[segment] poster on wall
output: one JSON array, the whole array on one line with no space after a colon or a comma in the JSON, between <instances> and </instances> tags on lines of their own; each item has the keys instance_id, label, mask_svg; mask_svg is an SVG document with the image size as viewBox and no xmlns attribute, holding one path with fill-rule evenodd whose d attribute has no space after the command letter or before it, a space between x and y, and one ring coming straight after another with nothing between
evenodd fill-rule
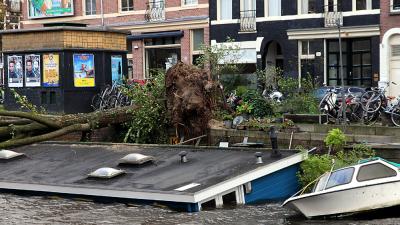
<instances>
[{"instance_id":1,"label":"poster on wall","mask_svg":"<svg viewBox=\"0 0 400 225\"><path fill-rule=\"evenodd\" d=\"M114 82L121 83L122 81L122 56L120 55L113 55L115 56L111 56L111 63L112 79L113 84Z\"/></svg>"},{"instance_id":2,"label":"poster on wall","mask_svg":"<svg viewBox=\"0 0 400 225\"><path fill-rule=\"evenodd\" d=\"M36 87L40 86L41 73L40 66L40 55L35 55L31 54L33 55L25 55L25 83L26 87Z\"/></svg>"},{"instance_id":3,"label":"poster on wall","mask_svg":"<svg viewBox=\"0 0 400 225\"><path fill-rule=\"evenodd\" d=\"M59 55L57 54L43 54L43 86L46 87L58 87L59 85Z\"/></svg>"},{"instance_id":4,"label":"poster on wall","mask_svg":"<svg viewBox=\"0 0 400 225\"><path fill-rule=\"evenodd\" d=\"M28 0L28 14L30 19L38 18L53 17L70 16L74 14L73 9L73 0Z\"/></svg>"},{"instance_id":5,"label":"poster on wall","mask_svg":"<svg viewBox=\"0 0 400 225\"><path fill-rule=\"evenodd\" d=\"M8 86L11 87L23 87L23 79L22 56L12 55L14 56L8 56Z\"/></svg>"},{"instance_id":6,"label":"poster on wall","mask_svg":"<svg viewBox=\"0 0 400 225\"><path fill-rule=\"evenodd\" d=\"M77 87L94 87L95 85L95 76L94 59L94 55L92 54L74 54L73 56L74 78L74 86Z\"/></svg>"}]
</instances>

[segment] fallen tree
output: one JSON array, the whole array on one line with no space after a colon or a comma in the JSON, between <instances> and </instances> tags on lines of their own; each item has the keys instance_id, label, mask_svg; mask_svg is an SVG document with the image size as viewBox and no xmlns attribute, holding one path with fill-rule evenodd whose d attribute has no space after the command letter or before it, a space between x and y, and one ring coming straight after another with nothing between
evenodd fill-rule
<instances>
[{"instance_id":1,"label":"fallen tree","mask_svg":"<svg viewBox=\"0 0 400 225\"><path fill-rule=\"evenodd\" d=\"M137 106L127 106L125 107L115 108L103 111L98 111L90 113L82 113L59 116L47 115L43 115L31 112L10 111L0 110L0 116L22 118L23 123L15 124L16 119L2 120L0 130L0 137L3 140L7 140L0 143L0 148L10 148L49 140L74 132L82 132L82 137L96 129L102 128L111 125L123 123L131 119L133 115L132 112L139 107ZM27 124L27 120L32 121Z\"/></svg>"}]
</instances>

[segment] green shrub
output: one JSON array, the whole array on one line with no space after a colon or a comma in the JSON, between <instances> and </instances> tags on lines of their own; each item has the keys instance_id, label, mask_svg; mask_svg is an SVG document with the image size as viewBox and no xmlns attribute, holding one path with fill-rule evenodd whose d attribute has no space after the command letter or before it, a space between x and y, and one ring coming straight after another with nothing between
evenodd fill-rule
<instances>
[{"instance_id":1,"label":"green shrub","mask_svg":"<svg viewBox=\"0 0 400 225\"><path fill-rule=\"evenodd\" d=\"M370 147L364 144L357 144L353 146L352 150L346 151L342 150L336 153L336 155L310 155L309 158L302 162L300 166L300 170L297 174L300 183L303 187L315 180L324 173L329 171L332 166L332 159L334 159L335 163L334 169L337 169L356 164L362 159L371 158L375 156L375 151ZM342 137L338 138L342 140ZM339 134L338 136L343 136Z\"/></svg>"},{"instance_id":2,"label":"green shrub","mask_svg":"<svg viewBox=\"0 0 400 225\"><path fill-rule=\"evenodd\" d=\"M302 162L300 166L300 170L297 174L300 183L303 187L310 183L316 179L324 173L330 170L332 161L331 156L325 155L310 155L309 158Z\"/></svg>"},{"instance_id":3,"label":"green shrub","mask_svg":"<svg viewBox=\"0 0 400 225\"><path fill-rule=\"evenodd\" d=\"M333 150L337 151L341 151L346 143L346 137L344 133L338 128L336 128L329 131L327 136L325 137L324 142L327 147L331 147Z\"/></svg>"},{"instance_id":4,"label":"green shrub","mask_svg":"<svg viewBox=\"0 0 400 225\"><path fill-rule=\"evenodd\" d=\"M160 72L155 74L151 81L142 86L137 84L132 87L127 87L123 89L123 92L133 100L139 107L132 111L133 119L125 124L126 131L124 135L124 142L139 143L166 143L167 138L166 125L166 108L163 100L165 91L165 74Z\"/></svg>"},{"instance_id":5,"label":"green shrub","mask_svg":"<svg viewBox=\"0 0 400 225\"><path fill-rule=\"evenodd\" d=\"M319 104L317 100L312 94L306 93L297 93L295 94L294 94L290 97L285 99L282 103L281 109L283 112L287 112L297 114L318 114L319 112Z\"/></svg>"}]
</instances>

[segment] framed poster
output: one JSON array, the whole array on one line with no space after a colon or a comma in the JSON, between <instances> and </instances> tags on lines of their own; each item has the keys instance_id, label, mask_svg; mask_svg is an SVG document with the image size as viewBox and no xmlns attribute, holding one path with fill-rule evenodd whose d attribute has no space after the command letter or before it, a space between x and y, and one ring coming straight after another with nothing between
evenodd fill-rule
<instances>
[{"instance_id":1,"label":"framed poster","mask_svg":"<svg viewBox=\"0 0 400 225\"><path fill-rule=\"evenodd\" d=\"M8 87L23 87L23 79L22 56L14 55L12 56L8 56L8 81Z\"/></svg>"},{"instance_id":2,"label":"framed poster","mask_svg":"<svg viewBox=\"0 0 400 225\"><path fill-rule=\"evenodd\" d=\"M94 55L92 54L73 54L73 58L74 78L74 86L77 87L94 87L95 85L95 74L94 59Z\"/></svg>"},{"instance_id":3,"label":"framed poster","mask_svg":"<svg viewBox=\"0 0 400 225\"><path fill-rule=\"evenodd\" d=\"M28 15L29 19L40 18L53 17L70 16L74 15L74 13L73 0L28 0Z\"/></svg>"},{"instance_id":4,"label":"framed poster","mask_svg":"<svg viewBox=\"0 0 400 225\"><path fill-rule=\"evenodd\" d=\"M59 85L59 55L57 54L43 54L43 86L46 87L58 87Z\"/></svg>"},{"instance_id":5,"label":"framed poster","mask_svg":"<svg viewBox=\"0 0 400 225\"><path fill-rule=\"evenodd\" d=\"M120 55L115 55L111 56L111 66L112 80L113 84L115 82L121 83L122 81L122 56Z\"/></svg>"},{"instance_id":6,"label":"framed poster","mask_svg":"<svg viewBox=\"0 0 400 225\"><path fill-rule=\"evenodd\" d=\"M28 87L36 87L40 86L41 78L40 59L40 55L36 55L32 54L33 55L25 55L25 86Z\"/></svg>"}]
</instances>

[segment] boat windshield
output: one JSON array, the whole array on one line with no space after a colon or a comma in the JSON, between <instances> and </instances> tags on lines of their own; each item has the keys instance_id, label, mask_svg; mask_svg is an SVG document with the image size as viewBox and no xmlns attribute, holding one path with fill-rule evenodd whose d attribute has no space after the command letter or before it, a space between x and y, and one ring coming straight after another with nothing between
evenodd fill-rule
<instances>
[{"instance_id":1,"label":"boat windshield","mask_svg":"<svg viewBox=\"0 0 400 225\"><path fill-rule=\"evenodd\" d=\"M326 184L327 180L329 176L329 173L326 173L322 176L321 177L314 187L312 192L316 192L324 190L324 188Z\"/></svg>"},{"instance_id":2,"label":"boat windshield","mask_svg":"<svg viewBox=\"0 0 400 225\"><path fill-rule=\"evenodd\" d=\"M353 167L350 167L342 169L332 172L329 178L328 182L326 186L326 189L341 185L347 184L351 182L354 173L354 169Z\"/></svg>"}]
</instances>

